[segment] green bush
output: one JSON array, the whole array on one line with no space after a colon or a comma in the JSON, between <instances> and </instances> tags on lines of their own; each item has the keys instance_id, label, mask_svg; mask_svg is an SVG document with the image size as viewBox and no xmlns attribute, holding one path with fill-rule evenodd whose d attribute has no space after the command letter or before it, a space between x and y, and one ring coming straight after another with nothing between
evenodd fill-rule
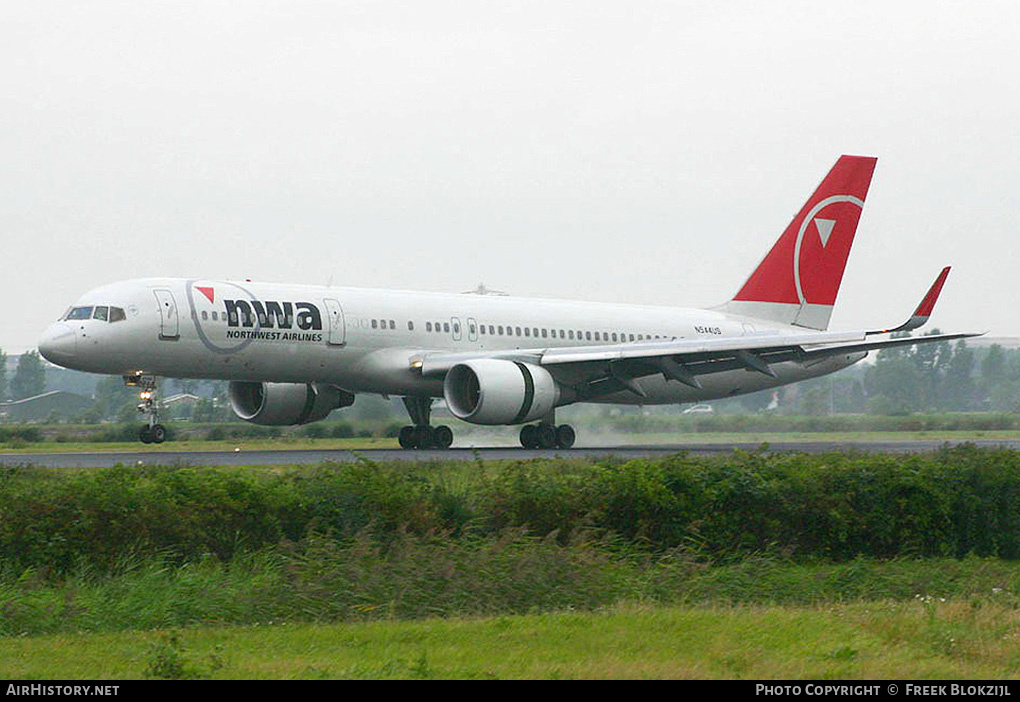
<instances>
[{"instance_id":1,"label":"green bush","mask_svg":"<svg viewBox=\"0 0 1020 702\"><path fill-rule=\"evenodd\" d=\"M20 442L21 444L36 443L43 440L43 436L41 431L38 427L30 426L15 426L11 427L0 427L0 443L16 443Z\"/></svg>"},{"instance_id":2,"label":"green bush","mask_svg":"<svg viewBox=\"0 0 1020 702\"><path fill-rule=\"evenodd\" d=\"M304 468L259 468L121 467L92 470L60 470L22 467L0 469L0 566L66 570L85 564L101 570L115 568L125 553L162 556L181 563L208 556L227 561L236 553L304 540L314 532L342 540L370 530L382 544L398 535L495 538L510 528L565 544L581 533L617 538L650 554L686 547L716 561L775 551L794 557L846 561L861 556L884 558L976 555L1020 559L1020 452L963 446L920 455L825 455L741 453L715 457L676 456L628 461L541 460L496 464L457 462L426 464L360 462Z\"/></svg>"}]
</instances>

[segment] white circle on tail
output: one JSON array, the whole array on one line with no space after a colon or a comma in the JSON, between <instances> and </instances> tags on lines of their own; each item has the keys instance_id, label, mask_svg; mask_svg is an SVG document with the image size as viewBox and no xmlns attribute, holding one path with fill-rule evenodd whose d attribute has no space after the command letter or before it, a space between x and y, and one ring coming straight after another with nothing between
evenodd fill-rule
<instances>
[{"instance_id":1,"label":"white circle on tail","mask_svg":"<svg viewBox=\"0 0 1020 702\"><path fill-rule=\"evenodd\" d=\"M808 304L802 288L800 269L800 253L803 239L810 223L816 222L823 248L827 245L837 220L825 219L815 220L815 215L828 206L836 203L847 202L854 204L862 210L865 203L861 199L850 195L834 195L820 201L807 213L801 223L795 243L793 267L795 286L799 301L801 305Z\"/></svg>"}]
</instances>

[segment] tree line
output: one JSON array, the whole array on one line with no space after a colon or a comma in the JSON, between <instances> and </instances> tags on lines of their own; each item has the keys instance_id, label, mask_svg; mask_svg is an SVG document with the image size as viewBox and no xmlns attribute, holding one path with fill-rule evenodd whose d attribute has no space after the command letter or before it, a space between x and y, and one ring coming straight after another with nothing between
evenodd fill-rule
<instances>
[{"instance_id":1,"label":"tree line","mask_svg":"<svg viewBox=\"0 0 1020 702\"><path fill-rule=\"evenodd\" d=\"M42 361L37 351L31 351L21 355L18 360L15 370L9 382L7 375L7 354L0 348L0 402L21 400L41 394L46 390L45 369Z\"/></svg>"}]
</instances>

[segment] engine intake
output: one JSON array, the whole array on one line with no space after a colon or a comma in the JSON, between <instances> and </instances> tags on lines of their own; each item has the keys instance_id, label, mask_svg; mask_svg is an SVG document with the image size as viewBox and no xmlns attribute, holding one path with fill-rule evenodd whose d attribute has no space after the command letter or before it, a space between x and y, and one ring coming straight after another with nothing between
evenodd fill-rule
<instances>
[{"instance_id":1,"label":"engine intake","mask_svg":"<svg viewBox=\"0 0 1020 702\"><path fill-rule=\"evenodd\" d=\"M456 364L447 372L444 384L444 395L448 409L458 418L475 424L496 425L520 424L540 418L548 414L560 401L560 389L550 373L542 367L514 361L495 359L477 359Z\"/></svg>"},{"instance_id":2,"label":"engine intake","mask_svg":"<svg viewBox=\"0 0 1020 702\"><path fill-rule=\"evenodd\" d=\"M321 384L266 383L242 381L230 381L229 386L229 397L233 411L239 418L256 424L277 426L305 424L323 419L335 409L353 404L354 395L331 385Z\"/></svg>"}]
</instances>

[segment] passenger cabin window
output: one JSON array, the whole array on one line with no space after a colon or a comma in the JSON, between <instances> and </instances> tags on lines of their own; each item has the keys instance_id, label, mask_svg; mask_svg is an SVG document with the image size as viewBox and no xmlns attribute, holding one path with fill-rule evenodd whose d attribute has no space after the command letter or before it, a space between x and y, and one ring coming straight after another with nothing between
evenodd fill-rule
<instances>
[{"instance_id":1,"label":"passenger cabin window","mask_svg":"<svg viewBox=\"0 0 1020 702\"><path fill-rule=\"evenodd\" d=\"M408 321L407 324L407 326L408 330L413 331L414 329L414 325L412 321Z\"/></svg>"}]
</instances>

